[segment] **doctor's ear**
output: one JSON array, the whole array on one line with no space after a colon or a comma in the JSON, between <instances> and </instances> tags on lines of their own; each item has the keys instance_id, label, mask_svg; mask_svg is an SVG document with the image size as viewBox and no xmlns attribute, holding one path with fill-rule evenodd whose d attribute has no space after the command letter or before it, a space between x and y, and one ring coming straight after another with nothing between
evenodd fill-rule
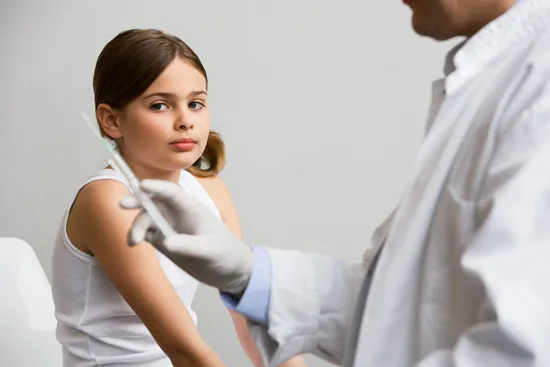
<instances>
[{"instance_id":1,"label":"doctor's ear","mask_svg":"<svg viewBox=\"0 0 550 367\"><path fill-rule=\"evenodd\" d=\"M120 129L120 124L119 113L110 106L104 103L98 105L96 112L96 115L102 131L102 135L106 135L108 137L112 139L117 139L122 137Z\"/></svg>"}]
</instances>

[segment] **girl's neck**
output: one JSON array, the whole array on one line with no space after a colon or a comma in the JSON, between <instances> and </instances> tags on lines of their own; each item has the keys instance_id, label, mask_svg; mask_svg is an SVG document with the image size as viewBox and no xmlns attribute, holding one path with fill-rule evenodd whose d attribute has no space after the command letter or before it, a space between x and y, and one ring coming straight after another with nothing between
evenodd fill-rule
<instances>
[{"instance_id":1,"label":"girl's neck","mask_svg":"<svg viewBox=\"0 0 550 367\"><path fill-rule=\"evenodd\" d=\"M141 162L136 161L126 155L121 154L135 175L140 181L146 179L153 179L170 181L178 184L180 178L181 170L165 170L145 165Z\"/></svg>"}]
</instances>

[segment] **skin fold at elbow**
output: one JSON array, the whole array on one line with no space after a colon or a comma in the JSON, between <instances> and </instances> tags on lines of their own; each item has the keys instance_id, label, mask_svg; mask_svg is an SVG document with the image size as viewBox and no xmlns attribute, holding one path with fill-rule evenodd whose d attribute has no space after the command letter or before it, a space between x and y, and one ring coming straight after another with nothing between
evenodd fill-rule
<instances>
[{"instance_id":1,"label":"skin fold at elbow","mask_svg":"<svg viewBox=\"0 0 550 367\"><path fill-rule=\"evenodd\" d=\"M171 361L174 367L225 367L225 365L221 359L216 355L213 350L206 345L197 345L190 348L171 348L165 351L165 352Z\"/></svg>"}]
</instances>

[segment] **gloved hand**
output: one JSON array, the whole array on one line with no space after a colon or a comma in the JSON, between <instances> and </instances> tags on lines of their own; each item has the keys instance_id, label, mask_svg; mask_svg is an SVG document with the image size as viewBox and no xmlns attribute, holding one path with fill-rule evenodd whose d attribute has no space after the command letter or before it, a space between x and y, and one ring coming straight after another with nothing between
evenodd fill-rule
<instances>
[{"instance_id":1,"label":"gloved hand","mask_svg":"<svg viewBox=\"0 0 550 367\"><path fill-rule=\"evenodd\" d=\"M144 193L150 196L177 234L169 237L164 238L157 229L146 211L142 211L135 220L129 232L129 245L133 246L145 240L149 242L181 268L200 282L213 286L224 292L236 295L241 295L248 283L252 269L253 260L252 249L238 238L204 205L178 185L167 181L153 180L145 180L140 183ZM130 209L141 208L134 196L127 196L121 200L120 204L123 208Z\"/></svg>"}]
</instances>

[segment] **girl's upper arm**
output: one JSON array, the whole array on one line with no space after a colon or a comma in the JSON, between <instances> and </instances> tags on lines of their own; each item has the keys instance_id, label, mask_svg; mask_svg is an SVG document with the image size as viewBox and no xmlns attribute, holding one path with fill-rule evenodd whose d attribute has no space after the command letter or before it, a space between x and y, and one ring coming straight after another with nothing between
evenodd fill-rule
<instances>
[{"instance_id":1,"label":"girl's upper arm","mask_svg":"<svg viewBox=\"0 0 550 367\"><path fill-rule=\"evenodd\" d=\"M157 256L156 250L146 242L130 248L127 241L128 232L139 211L122 209L119 205L120 199L129 193L122 183L112 180L104 180L90 183L81 191L73 209L73 213L85 233L86 241L85 245L96 257L104 271L112 281L122 296L146 326L159 345L170 358L189 358L189 361L199 358L212 358L212 353L203 342L188 311L164 273Z\"/></svg>"}]
</instances>

